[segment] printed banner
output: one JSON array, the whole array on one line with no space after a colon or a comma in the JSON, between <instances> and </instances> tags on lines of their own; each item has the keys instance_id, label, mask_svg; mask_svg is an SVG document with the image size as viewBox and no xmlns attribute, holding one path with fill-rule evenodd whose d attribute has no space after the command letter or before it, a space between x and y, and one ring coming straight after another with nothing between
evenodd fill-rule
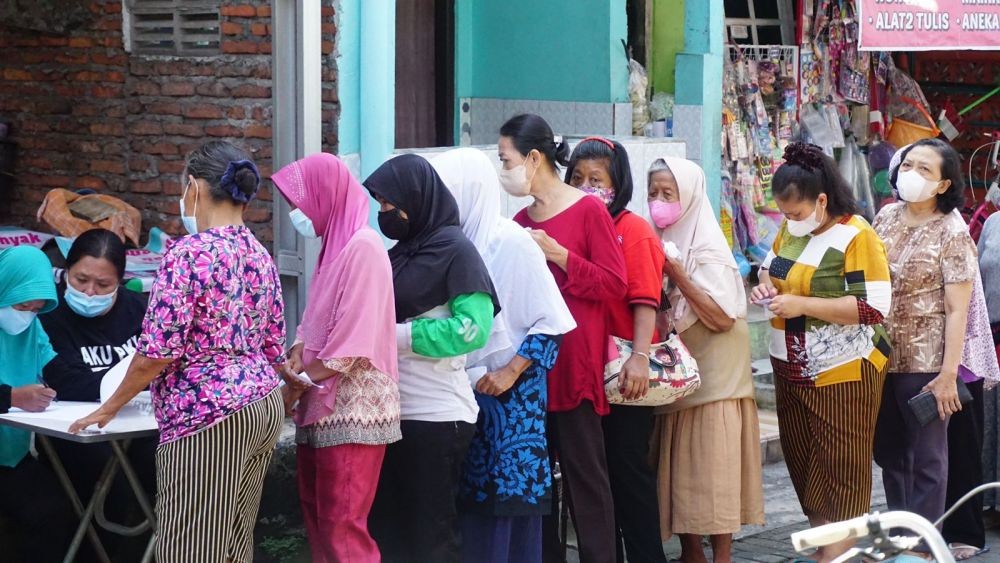
<instances>
[{"instance_id":1,"label":"printed banner","mask_svg":"<svg viewBox=\"0 0 1000 563\"><path fill-rule=\"evenodd\" d=\"M53 238L53 235L14 227L0 227L0 250L6 249L11 247L25 245L33 246L37 248L42 248L47 242Z\"/></svg>"},{"instance_id":2,"label":"printed banner","mask_svg":"<svg viewBox=\"0 0 1000 563\"><path fill-rule=\"evenodd\" d=\"M895 51L950 50L1000 50L1000 0L858 0L860 27L859 50Z\"/></svg>"},{"instance_id":3,"label":"printed banner","mask_svg":"<svg viewBox=\"0 0 1000 563\"><path fill-rule=\"evenodd\" d=\"M126 271L129 277L140 277L144 274L153 275L159 267L166 247L171 238L158 228L154 226L149 233L149 240L145 248L130 249L126 251ZM59 249L64 257L68 256L69 251L75 239L66 237L55 237ZM0 230L0 238L4 232Z\"/></svg>"}]
</instances>

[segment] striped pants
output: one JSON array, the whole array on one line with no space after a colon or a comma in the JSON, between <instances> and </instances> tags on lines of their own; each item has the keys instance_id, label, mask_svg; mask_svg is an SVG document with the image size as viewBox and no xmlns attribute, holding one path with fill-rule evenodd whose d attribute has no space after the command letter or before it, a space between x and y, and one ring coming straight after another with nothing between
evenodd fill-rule
<instances>
[{"instance_id":1,"label":"striped pants","mask_svg":"<svg viewBox=\"0 0 1000 563\"><path fill-rule=\"evenodd\" d=\"M156 559L159 563L218 563L251 561L253 556L253 533L265 476L280 430L284 415L280 392L276 389L264 398L241 409L213 426L194 434L160 446L156 454L157 478L157 530Z\"/></svg>"},{"instance_id":2,"label":"striped pants","mask_svg":"<svg viewBox=\"0 0 1000 563\"><path fill-rule=\"evenodd\" d=\"M788 382L781 374L780 365L775 362L775 385L781 445L792 482L804 513L810 517L817 517L833 522L860 516L870 511L874 433L882 396L885 372L879 372L871 363L863 361L860 380L817 387Z\"/></svg>"}]
</instances>

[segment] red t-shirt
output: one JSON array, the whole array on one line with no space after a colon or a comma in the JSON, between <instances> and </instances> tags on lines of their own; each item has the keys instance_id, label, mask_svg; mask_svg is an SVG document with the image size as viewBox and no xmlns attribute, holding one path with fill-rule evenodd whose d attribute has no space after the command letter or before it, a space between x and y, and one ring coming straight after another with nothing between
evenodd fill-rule
<instances>
[{"instance_id":1,"label":"red t-shirt","mask_svg":"<svg viewBox=\"0 0 1000 563\"><path fill-rule=\"evenodd\" d=\"M610 334L630 341L634 339L634 322L632 306L637 305L648 305L655 308L659 307L662 294L662 280L665 256L661 241L647 221L638 215L625 210L617 218L614 223L621 242L626 268L628 289L625 298L609 306L609 330ZM654 329L653 342L659 342L659 337Z\"/></svg>"},{"instance_id":2,"label":"red t-shirt","mask_svg":"<svg viewBox=\"0 0 1000 563\"><path fill-rule=\"evenodd\" d=\"M624 258L612 220L603 203L596 198L587 196L582 198L563 212L543 222L535 222L528 217L526 210L521 210L513 219L522 226L543 230L569 250L566 272L550 261L549 267L578 326L563 337L556 363L548 378L548 410L552 412L570 411L586 400L591 401L597 413L603 415L610 411L603 385L604 366L606 362L608 330L607 325L609 306L622 300L627 290Z\"/></svg>"}]
</instances>

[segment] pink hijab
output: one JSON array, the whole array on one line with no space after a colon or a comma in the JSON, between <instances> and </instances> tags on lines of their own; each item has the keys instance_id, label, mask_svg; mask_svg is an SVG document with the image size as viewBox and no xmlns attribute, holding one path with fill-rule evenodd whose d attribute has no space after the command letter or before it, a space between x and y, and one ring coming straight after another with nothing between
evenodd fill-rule
<instances>
[{"instance_id":1,"label":"pink hijab","mask_svg":"<svg viewBox=\"0 0 1000 563\"><path fill-rule=\"evenodd\" d=\"M320 152L284 167L272 176L276 188L311 220L317 233L322 237L322 247L314 275L310 283L308 299L298 336L304 343L303 361L307 365L317 359L367 358L377 370L397 380L397 355L395 343L395 316L391 266L381 238L368 226L369 198L338 157ZM310 425L331 414L335 407L338 375L321 381L321 388L310 389L302 398L295 421L300 425Z\"/></svg>"}]
</instances>

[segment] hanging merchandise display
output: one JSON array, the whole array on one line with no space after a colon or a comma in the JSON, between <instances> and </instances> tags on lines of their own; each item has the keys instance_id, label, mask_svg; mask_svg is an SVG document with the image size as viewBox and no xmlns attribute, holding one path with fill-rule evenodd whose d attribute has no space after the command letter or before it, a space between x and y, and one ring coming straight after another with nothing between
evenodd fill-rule
<instances>
[{"instance_id":1,"label":"hanging merchandise display","mask_svg":"<svg viewBox=\"0 0 1000 563\"><path fill-rule=\"evenodd\" d=\"M871 222L881 207L895 198L889 182L889 160L898 148L921 139L939 137L956 138L966 126L961 117L1000 93L1000 80L986 76L988 86L976 92L978 99L964 99L961 104L935 98L937 107L932 107L919 84L907 71L921 77L920 65L911 58L858 47L864 23L858 12L858 0L802 0L797 3L796 46L730 45L724 58L722 160L723 187L720 204L722 221L735 253L757 264L764 258L783 219L773 199L770 182L781 162L784 147L793 140L814 143L836 160L840 171L851 188L861 216ZM866 7L890 5L892 10L924 10L917 2L866 0ZM965 212L971 216L979 200L973 191L972 206ZM981 116L973 124L980 127L985 118ZM985 215L993 206L979 206Z\"/></svg>"},{"instance_id":2,"label":"hanging merchandise display","mask_svg":"<svg viewBox=\"0 0 1000 563\"><path fill-rule=\"evenodd\" d=\"M732 246L737 254L750 257L756 262L762 260L774 239L781 218L771 194L771 179L782 162L781 155L795 133L795 115L798 105L798 47L730 45L724 67L723 123L724 177L721 209L732 230Z\"/></svg>"}]
</instances>

